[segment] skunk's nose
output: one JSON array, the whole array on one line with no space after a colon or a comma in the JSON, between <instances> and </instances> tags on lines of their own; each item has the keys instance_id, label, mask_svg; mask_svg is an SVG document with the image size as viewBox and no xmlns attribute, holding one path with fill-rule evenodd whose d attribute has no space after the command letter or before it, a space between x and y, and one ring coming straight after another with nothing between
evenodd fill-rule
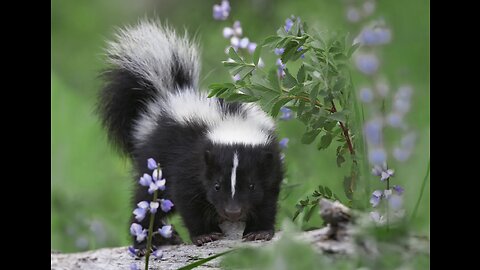
<instances>
[{"instance_id":1,"label":"skunk's nose","mask_svg":"<svg viewBox=\"0 0 480 270\"><path fill-rule=\"evenodd\" d=\"M239 207L229 207L225 208L225 213L227 217L230 221L236 221L240 218L241 214L241 208Z\"/></svg>"}]
</instances>

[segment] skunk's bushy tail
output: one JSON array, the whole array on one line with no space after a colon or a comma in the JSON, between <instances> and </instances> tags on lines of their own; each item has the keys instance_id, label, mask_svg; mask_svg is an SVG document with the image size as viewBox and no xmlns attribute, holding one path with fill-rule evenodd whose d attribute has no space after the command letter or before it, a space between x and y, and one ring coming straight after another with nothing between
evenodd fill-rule
<instances>
[{"instance_id":1,"label":"skunk's bushy tail","mask_svg":"<svg viewBox=\"0 0 480 270\"><path fill-rule=\"evenodd\" d=\"M107 83L100 92L97 108L104 126L108 130L109 139L125 153L131 153L134 145L134 135L135 125L142 113L146 113L149 104L153 102L160 102L168 93L186 89L198 89L199 63L196 45L185 36L180 36L167 26L162 25L156 21L143 20L135 26L122 28L118 30L114 41L109 41L106 51L110 66L103 75Z\"/></svg>"}]
</instances>

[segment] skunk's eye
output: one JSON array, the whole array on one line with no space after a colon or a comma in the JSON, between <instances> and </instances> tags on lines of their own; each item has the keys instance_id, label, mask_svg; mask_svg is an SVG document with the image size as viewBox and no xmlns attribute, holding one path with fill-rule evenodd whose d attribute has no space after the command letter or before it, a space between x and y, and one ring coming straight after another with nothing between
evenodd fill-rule
<instances>
[{"instance_id":1,"label":"skunk's eye","mask_svg":"<svg viewBox=\"0 0 480 270\"><path fill-rule=\"evenodd\" d=\"M255 188L255 185L254 184L251 184L250 183L249 188L252 192Z\"/></svg>"},{"instance_id":2,"label":"skunk's eye","mask_svg":"<svg viewBox=\"0 0 480 270\"><path fill-rule=\"evenodd\" d=\"M214 188L217 192L218 191L220 190L220 184L219 183L215 183Z\"/></svg>"}]
</instances>

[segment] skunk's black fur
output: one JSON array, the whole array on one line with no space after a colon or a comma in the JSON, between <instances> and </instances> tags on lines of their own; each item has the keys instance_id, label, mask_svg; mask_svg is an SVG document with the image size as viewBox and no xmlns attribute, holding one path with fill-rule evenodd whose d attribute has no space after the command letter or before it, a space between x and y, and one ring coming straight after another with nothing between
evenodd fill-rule
<instances>
[{"instance_id":1,"label":"skunk's black fur","mask_svg":"<svg viewBox=\"0 0 480 270\"><path fill-rule=\"evenodd\" d=\"M145 173L152 173L147 167L147 158L153 158L160 163L166 183L166 190L160 194L160 198L168 198L175 204L174 208L181 216L193 242L198 245L218 239L220 232L219 223L225 220L246 222L244 235L248 240L269 239L273 236L278 193L283 175L282 166L273 120L254 104L229 103L219 99L210 99L198 89L199 64L195 46L185 37L179 37L171 30L156 22L144 21L135 26L119 30L115 42L110 42L107 51L110 68L105 74L106 84L99 96L98 111L111 141L132 159L136 182ZM137 189L134 199L135 204L143 200L150 201L152 197L144 186L136 185ZM170 239L164 239L156 234L153 245L177 244L182 240L176 234ZM165 214L158 210L154 224L156 230L164 223ZM150 220L146 218L140 224L146 229ZM135 247L142 248L146 246L134 241Z\"/></svg>"}]
</instances>

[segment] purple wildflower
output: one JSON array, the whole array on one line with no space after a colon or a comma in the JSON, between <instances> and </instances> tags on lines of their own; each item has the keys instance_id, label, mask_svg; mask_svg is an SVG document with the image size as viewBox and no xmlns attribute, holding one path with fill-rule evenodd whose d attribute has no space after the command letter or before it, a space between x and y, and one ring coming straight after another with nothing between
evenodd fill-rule
<instances>
[{"instance_id":1,"label":"purple wildflower","mask_svg":"<svg viewBox=\"0 0 480 270\"><path fill-rule=\"evenodd\" d=\"M280 58L278 60L277 58L276 64L278 67L278 69L277 73L280 78L283 78L286 74L284 70L286 66L285 63L284 65Z\"/></svg>"},{"instance_id":2,"label":"purple wildflower","mask_svg":"<svg viewBox=\"0 0 480 270\"><path fill-rule=\"evenodd\" d=\"M158 181L162 178L162 170L160 169L155 169L152 174L153 178L153 180Z\"/></svg>"},{"instance_id":3,"label":"purple wildflower","mask_svg":"<svg viewBox=\"0 0 480 270\"><path fill-rule=\"evenodd\" d=\"M163 251L160 249L156 249L152 254L155 258L156 259L161 259L163 256Z\"/></svg>"},{"instance_id":4,"label":"purple wildflower","mask_svg":"<svg viewBox=\"0 0 480 270\"><path fill-rule=\"evenodd\" d=\"M225 20L228 18L231 8L229 2L226 0L222 0L221 4L219 5L217 5L217 4L213 6L213 18L216 20Z\"/></svg>"},{"instance_id":5,"label":"purple wildflower","mask_svg":"<svg viewBox=\"0 0 480 270\"><path fill-rule=\"evenodd\" d=\"M348 21L354 23L358 22L360 19L361 18L360 13L355 7L350 7L352 6L348 7L346 15Z\"/></svg>"},{"instance_id":6,"label":"purple wildflower","mask_svg":"<svg viewBox=\"0 0 480 270\"><path fill-rule=\"evenodd\" d=\"M257 44L252 42L250 42L247 47L248 50L250 54L253 54L257 46Z\"/></svg>"},{"instance_id":7,"label":"purple wildflower","mask_svg":"<svg viewBox=\"0 0 480 270\"><path fill-rule=\"evenodd\" d=\"M289 32L294 23L292 20L293 19L287 18L285 22L285 24L284 28L286 32Z\"/></svg>"},{"instance_id":8,"label":"purple wildflower","mask_svg":"<svg viewBox=\"0 0 480 270\"><path fill-rule=\"evenodd\" d=\"M239 42L239 47L244 49L247 48L247 47L249 43L249 39L246 37L242 38Z\"/></svg>"},{"instance_id":9,"label":"purple wildflower","mask_svg":"<svg viewBox=\"0 0 480 270\"><path fill-rule=\"evenodd\" d=\"M223 30L223 34L224 38L230 38L234 35L234 31L233 29L229 27L225 27Z\"/></svg>"},{"instance_id":10,"label":"purple wildflower","mask_svg":"<svg viewBox=\"0 0 480 270\"><path fill-rule=\"evenodd\" d=\"M161 234L159 235L161 235L165 238L170 238L172 235L173 229L172 231L172 226L170 225L166 225L164 226L157 231Z\"/></svg>"},{"instance_id":11,"label":"purple wildflower","mask_svg":"<svg viewBox=\"0 0 480 270\"><path fill-rule=\"evenodd\" d=\"M371 199L370 197L370 202L372 205L372 207L376 207L380 202L382 195L382 191L378 190L375 190L372 194Z\"/></svg>"},{"instance_id":12,"label":"purple wildflower","mask_svg":"<svg viewBox=\"0 0 480 270\"><path fill-rule=\"evenodd\" d=\"M395 113L390 113L387 117L387 123L391 126L395 128L399 128L403 126L403 118L401 114L399 113L393 112Z\"/></svg>"},{"instance_id":13,"label":"purple wildflower","mask_svg":"<svg viewBox=\"0 0 480 270\"><path fill-rule=\"evenodd\" d=\"M136 249L132 246L129 246L128 249L129 256L130 255L134 257L138 256L137 255L138 249Z\"/></svg>"},{"instance_id":14,"label":"purple wildflower","mask_svg":"<svg viewBox=\"0 0 480 270\"><path fill-rule=\"evenodd\" d=\"M150 170L153 170L157 168L158 164L153 158L149 158L147 161L147 165Z\"/></svg>"},{"instance_id":15,"label":"purple wildflower","mask_svg":"<svg viewBox=\"0 0 480 270\"><path fill-rule=\"evenodd\" d=\"M233 27L234 35L240 37L242 36L243 32L240 21L235 21L233 25Z\"/></svg>"},{"instance_id":16,"label":"purple wildflower","mask_svg":"<svg viewBox=\"0 0 480 270\"><path fill-rule=\"evenodd\" d=\"M382 142L383 138L382 134L383 122L381 118L375 118L365 123L364 128L364 133L368 143L372 145L380 145Z\"/></svg>"},{"instance_id":17,"label":"purple wildflower","mask_svg":"<svg viewBox=\"0 0 480 270\"><path fill-rule=\"evenodd\" d=\"M150 212L154 214L155 214L159 206L159 202L150 202Z\"/></svg>"},{"instance_id":18,"label":"purple wildflower","mask_svg":"<svg viewBox=\"0 0 480 270\"><path fill-rule=\"evenodd\" d=\"M234 49L238 49L238 48L240 44L240 39L238 37L234 36L230 39L230 43L231 45Z\"/></svg>"},{"instance_id":19,"label":"purple wildflower","mask_svg":"<svg viewBox=\"0 0 480 270\"><path fill-rule=\"evenodd\" d=\"M274 51L275 54L278 55L282 55L283 54L285 49L283 48L275 48Z\"/></svg>"},{"instance_id":20,"label":"purple wildflower","mask_svg":"<svg viewBox=\"0 0 480 270\"><path fill-rule=\"evenodd\" d=\"M133 214L135 215L135 219L140 222L145 218L147 211L147 209L143 208L139 208L141 207L134 209Z\"/></svg>"},{"instance_id":21,"label":"purple wildflower","mask_svg":"<svg viewBox=\"0 0 480 270\"><path fill-rule=\"evenodd\" d=\"M363 73L367 75L372 75L377 72L379 65L379 61L376 55L374 54L360 54L355 58L355 62L358 69Z\"/></svg>"},{"instance_id":22,"label":"purple wildflower","mask_svg":"<svg viewBox=\"0 0 480 270\"><path fill-rule=\"evenodd\" d=\"M398 210L402 208L403 200L401 196L400 195L392 194L388 200L388 201L390 208L394 210Z\"/></svg>"},{"instance_id":23,"label":"purple wildflower","mask_svg":"<svg viewBox=\"0 0 480 270\"><path fill-rule=\"evenodd\" d=\"M235 74L237 75L232 76L233 81L235 81L235 82L240 80L241 78L240 74Z\"/></svg>"},{"instance_id":24,"label":"purple wildflower","mask_svg":"<svg viewBox=\"0 0 480 270\"><path fill-rule=\"evenodd\" d=\"M398 195L402 195L404 191L404 187L403 189L402 187L398 185L394 185L393 188L393 189Z\"/></svg>"},{"instance_id":25,"label":"purple wildflower","mask_svg":"<svg viewBox=\"0 0 480 270\"><path fill-rule=\"evenodd\" d=\"M145 173L140 179L139 181L140 185L145 186L149 186L152 182L152 177L148 174Z\"/></svg>"},{"instance_id":26,"label":"purple wildflower","mask_svg":"<svg viewBox=\"0 0 480 270\"><path fill-rule=\"evenodd\" d=\"M137 242L141 242L146 238L147 234L147 230L142 228L142 226L141 225L136 223L132 223L130 230L131 235L136 236L136 238Z\"/></svg>"},{"instance_id":27,"label":"purple wildflower","mask_svg":"<svg viewBox=\"0 0 480 270\"><path fill-rule=\"evenodd\" d=\"M160 206L163 212L169 212L174 205L170 200L166 199L161 199Z\"/></svg>"},{"instance_id":28,"label":"purple wildflower","mask_svg":"<svg viewBox=\"0 0 480 270\"><path fill-rule=\"evenodd\" d=\"M150 204L146 201L142 201L140 202L136 205L140 208L144 209L148 209L149 205Z\"/></svg>"},{"instance_id":29,"label":"purple wildflower","mask_svg":"<svg viewBox=\"0 0 480 270\"><path fill-rule=\"evenodd\" d=\"M283 138L279 143L280 148L282 149L286 149L288 146L289 138Z\"/></svg>"},{"instance_id":30,"label":"purple wildflower","mask_svg":"<svg viewBox=\"0 0 480 270\"><path fill-rule=\"evenodd\" d=\"M360 96L360 100L365 103L371 103L369 102L373 101L374 96L372 91L371 89L367 87L363 87L360 91L359 96Z\"/></svg>"},{"instance_id":31,"label":"purple wildflower","mask_svg":"<svg viewBox=\"0 0 480 270\"><path fill-rule=\"evenodd\" d=\"M292 111L292 110L286 107L281 107L280 111L281 111L282 115L281 113L280 119L286 121L291 120L293 116Z\"/></svg>"},{"instance_id":32,"label":"purple wildflower","mask_svg":"<svg viewBox=\"0 0 480 270\"><path fill-rule=\"evenodd\" d=\"M381 164L386 161L386 151L382 148L378 147L380 148L375 148L370 150L369 153L369 161L373 164Z\"/></svg>"}]
</instances>

